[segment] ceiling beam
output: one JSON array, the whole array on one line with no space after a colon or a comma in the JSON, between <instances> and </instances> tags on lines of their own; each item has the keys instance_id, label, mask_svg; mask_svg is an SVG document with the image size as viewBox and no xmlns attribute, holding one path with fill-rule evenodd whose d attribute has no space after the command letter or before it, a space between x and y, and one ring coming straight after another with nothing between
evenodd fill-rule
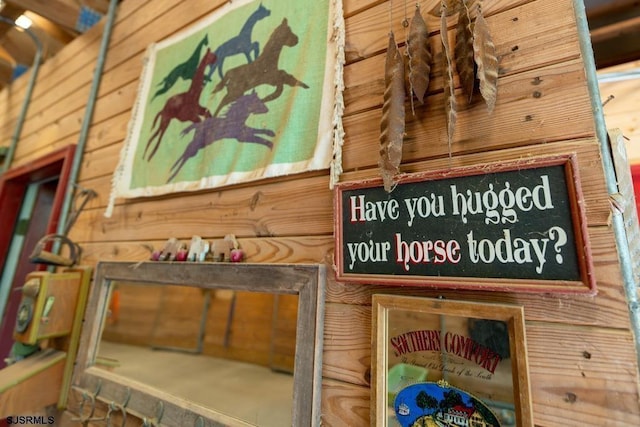
<instances>
[{"instance_id":1,"label":"ceiling beam","mask_svg":"<svg viewBox=\"0 0 640 427\"><path fill-rule=\"evenodd\" d=\"M64 29L45 18L27 11L25 15L31 19L33 23L33 28L36 28L46 32L47 36L56 39L62 43L66 44L70 42L77 36L77 32L72 32Z\"/></svg>"},{"instance_id":2,"label":"ceiling beam","mask_svg":"<svg viewBox=\"0 0 640 427\"><path fill-rule=\"evenodd\" d=\"M108 10L109 6L109 0L80 0L83 5L103 14L106 14Z\"/></svg>"},{"instance_id":3,"label":"ceiling beam","mask_svg":"<svg viewBox=\"0 0 640 427\"><path fill-rule=\"evenodd\" d=\"M592 19L600 17L604 15L609 15L617 13L624 10L632 10L637 7L637 0L584 0L587 17L588 19Z\"/></svg>"},{"instance_id":4,"label":"ceiling beam","mask_svg":"<svg viewBox=\"0 0 640 427\"><path fill-rule=\"evenodd\" d=\"M31 38L24 32L17 30L13 30L5 35L0 42L0 46L14 59L15 63L21 64L26 66L30 66L35 56L36 46ZM40 35L38 38L42 42Z\"/></svg>"},{"instance_id":5,"label":"ceiling beam","mask_svg":"<svg viewBox=\"0 0 640 427\"><path fill-rule=\"evenodd\" d=\"M640 31L640 16L637 17L596 28L590 31L592 43L596 43L623 35Z\"/></svg>"},{"instance_id":6,"label":"ceiling beam","mask_svg":"<svg viewBox=\"0 0 640 427\"><path fill-rule=\"evenodd\" d=\"M12 68L16 65L16 61L14 57L1 45L0 46L0 62L5 62L5 63L10 65Z\"/></svg>"},{"instance_id":7,"label":"ceiling beam","mask_svg":"<svg viewBox=\"0 0 640 427\"><path fill-rule=\"evenodd\" d=\"M15 21L19 16L25 12L25 9L21 7L16 7L12 5L6 4L1 11L1 15L6 18ZM0 25L0 37L4 36L7 32L11 30L16 27L9 24L2 22Z\"/></svg>"},{"instance_id":8,"label":"ceiling beam","mask_svg":"<svg viewBox=\"0 0 640 427\"><path fill-rule=\"evenodd\" d=\"M64 28L74 30L80 10L80 6L75 0L6 0L8 5L25 9L41 16Z\"/></svg>"}]
</instances>

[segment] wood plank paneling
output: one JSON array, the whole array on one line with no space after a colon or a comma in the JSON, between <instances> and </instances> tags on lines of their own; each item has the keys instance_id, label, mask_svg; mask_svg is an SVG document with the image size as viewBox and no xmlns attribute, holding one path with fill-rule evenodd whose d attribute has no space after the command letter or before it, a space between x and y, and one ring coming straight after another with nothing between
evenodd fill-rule
<instances>
[{"instance_id":1,"label":"wood plank paneling","mask_svg":"<svg viewBox=\"0 0 640 427\"><path fill-rule=\"evenodd\" d=\"M322 391L323 396L322 403L321 414L322 425L336 427L347 426L370 426L370 406L369 402L370 396L370 388L359 386L349 383L323 378Z\"/></svg>"},{"instance_id":2,"label":"wood plank paneling","mask_svg":"<svg viewBox=\"0 0 640 427\"><path fill-rule=\"evenodd\" d=\"M477 292L337 283L330 270L326 299L323 365L322 418L324 426L364 426L370 424L371 295L376 292L515 304L524 306L535 421L536 425L637 425L640 419L637 368L627 306L610 220L610 205L605 184L571 0L498 0L482 3L500 58L497 107L490 116L479 98L460 108L451 160L448 153L443 101L438 18L425 15L440 1L420 0L436 58L426 105L408 113L402 172L417 172L558 154L577 153L598 294L593 296ZM145 260L172 235L187 242L195 234L211 239L234 233L251 262L325 263L331 271L333 251L333 199L326 170L199 192L117 201L112 219L103 216L138 86L143 56L148 45L172 35L220 7L225 1L128 0L120 3L80 173L79 185L98 191L71 230L70 237L83 247L83 263L94 264L101 260ZM376 177L383 88L383 66L390 27L403 50L405 4L381 0L345 0L347 66L345 70L346 102L343 182ZM13 165L25 164L78 139L102 31L96 26L43 65ZM128 299L128 311L141 304L137 314L130 310L113 334L123 341L149 343L149 328L159 303L159 294L155 300ZM207 323L206 349L208 353L238 358L248 349L226 348L221 338L230 301L216 298ZM9 141L25 90L26 77L0 93L0 140ZM167 342L188 345L193 341L180 341L178 323L167 325ZM627 111L613 100L603 111L610 118ZM257 358L267 364L269 349L256 341ZM254 336L244 336L239 341L255 341ZM250 303L240 311L252 310Z\"/></svg>"},{"instance_id":3,"label":"wood plank paneling","mask_svg":"<svg viewBox=\"0 0 640 427\"><path fill-rule=\"evenodd\" d=\"M578 39L574 28L568 25L558 26L557 21L547 20L544 14L540 14L539 6L529 4L491 17L494 34L500 34L501 38L495 41L497 54L500 58L500 76L503 77L577 59L577 49ZM345 99L347 103L346 114L381 105L385 77L374 71L383 69L385 44L376 50L381 53L345 66ZM442 63L436 59L431 70L430 94L442 90ZM571 7L562 2L548 2L544 7L549 9L549 13L571 14ZM442 56L439 31L430 38L431 49L435 57ZM404 31L396 30L397 40L401 44ZM374 27L368 31L381 31L377 36L387 38L380 28ZM362 42L358 38L348 37L355 46ZM503 88L501 80L500 95L511 92ZM540 55L541 45L546 48L545 55ZM439 30L439 25L434 22L430 28ZM359 15L353 20L361 20ZM531 25L531 21L535 21L536 25ZM362 36L368 42L369 38Z\"/></svg>"},{"instance_id":4,"label":"wood plank paneling","mask_svg":"<svg viewBox=\"0 0 640 427\"><path fill-rule=\"evenodd\" d=\"M108 241L146 239L160 239L175 234L177 220L180 224L178 229L183 236L201 235L207 229L212 235L223 236L231 232L237 236L265 237L299 235L303 230L305 235L331 234L333 230L332 205L332 194L328 189L328 178L323 175L289 181L276 181L268 184L224 190L214 193L197 193L183 196L178 210L174 198L147 200L117 206L111 218L105 218L103 209L83 211L71 232L71 238L79 242L92 241Z\"/></svg>"},{"instance_id":5,"label":"wood plank paneling","mask_svg":"<svg viewBox=\"0 0 640 427\"><path fill-rule=\"evenodd\" d=\"M497 15L511 15L511 23L508 31L491 31L497 47L502 43L502 37L511 37L509 31L520 31L530 32L532 27L537 30L533 37L522 37L521 40L532 44L528 46L539 52L543 48L553 46L566 51L571 49L571 41L567 40L566 47L553 36L560 26L569 29L573 26L572 22L574 14L572 6L569 2L554 2L546 0L539 0L535 2L517 1L497 1L483 4L483 12L492 28ZM388 35L390 28L397 36L396 40L399 44L404 42L405 30L402 25L405 14L404 4L399 2L383 2L347 19L345 21L348 37L345 53L349 62L363 59L379 53L385 51L388 43ZM426 13L439 3L431 1L420 2L427 27L432 34L440 28L439 18ZM561 13L565 19L544 19L554 13ZM449 29L455 24L455 16L449 18ZM577 45L573 45L573 52L574 58L578 55L576 51ZM390 13L390 3L393 7ZM548 52L551 56L556 54ZM503 53L499 51L500 57Z\"/></svg>"},{"instance_id":6,"label":"wood plank paneling","mask_svg":"<svg viewBox=\"0 0 640 427\"><path fill-rule=\"evenodd\" d=\"M511 160L534 158L543 152L548 155L576 153L577 157L588 224L596 226L609 224L610 205L605 188L605 183L599 170L600 160L600 151L594 140L590 139L543 144L536 149L528 146L486 153L478 153L461 156L457 156L453 159L443 158L405 164L401 166L401 170L406 173L441 170L478 164ZM107 204L111 186L111 165L119 155L119 146L113 144L95 153L85 153L81 177L86 187L97 191L97 197L91 200L87 208L96 209L95 218L99 220ZM342 181L349 181L377 177L378 169L369 167L342 174ZM308 191L318 192L310 197L320 197L327 201L333 197L327 184L310 185ZM220 194L213 195L209 192L188 193L189 198L202 199L208 207L212 197L219 198ZM234 188L251 188L261 192L263 186L270 187L274 183L270 181L258 183L248 183ZM370 155L374 151L369 147L365 148L363 144L360 156ZM192 215L204 214L196 205ZM278 193L281 185L275 184L274 192ZM117 206L129 203L117 199ZM311 174L314 179L320 179L315 174ZM293 205L289 208L296 210L297 206ZM118 118L115 123L123 124ZM106 134L108 128L101 128ZM367 145L372 146L370 140ZM304 179L304 175L297 178ZM143 199L135 203L146 201ZM251 209L250 204L246 209ZM84 240L77 236L80 241Z\"/></svg>"},{"instance_id":7,"label":"wood plank paneling","mask_svg":"<svg viewBox=\"0 0 640 427\"><path fill-rule=\"evenodd\" d=\"M329 236L292 236L294 237L260 238L238 238L239 245L245 253L247 261L258 263L263 262L286 263L321 263L326 259L330 259L333 248L333 239ZM155 240L147 241L138 240L131 242L120 241L116 242L92 242L82 244L82 263L94 264L100 261L116 261L149 260L152 250L162 248L166 240ZM223 237L202 235L202 239L209 240ZM190 236L176 236L186 243L190 240Z\"/></svg>"},{"instance_id":8,"label":"wood plank paneling","mask_svg":"<svg viewBox=\"0 0 640 427\"><path fill-rule=\"evenodd\" d=\"M577 61L542 68L500 79L501 95L492 116L488 115L480 100L470 108L461 110L458 115L452 148L453 155L493 150L583 137L594 134L592 113L583 107L588 100L582 65ZM407 113L407 137L403 149L403 161L409 162L423 158L448 156L443 94L429 96L427 106L417 110L416 118ZM378 139L382 110L377 108L345 117L345 128L354 130L347 133L345 144L351 148L344 153L344 169L348 170L374 164L377 151L372 143Z\"/></svg>"}]
</instances>

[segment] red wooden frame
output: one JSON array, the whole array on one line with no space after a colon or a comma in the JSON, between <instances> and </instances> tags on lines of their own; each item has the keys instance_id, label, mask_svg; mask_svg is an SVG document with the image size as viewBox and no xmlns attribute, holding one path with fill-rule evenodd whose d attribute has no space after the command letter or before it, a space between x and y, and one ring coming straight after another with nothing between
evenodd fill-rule
<instances>
[{"instance_id":1,"label":"red wooden frame","mask_svg":"<svg viewBox=\"0 0 640 427\"><path fill-rule=\"evenodd\" d=\"M13 232L26 189L29 183L52 177L59 176L59 182L47 229L47 234L51 234L56 232L61 211L70 176L76 145L70 145L27 164L10 170L0 176L0 219L2 217L0 235L0 271L4 266L9 248L13 236Z\"/></svg>"},{"instance_id":2,"label":"red wooden frame","mask_svg":"<svg viewBox=\"0 0 640 427\"><path fill-rule=\"evenodd\" d=\"M636 164L630 166L632 177L634 192L636 208L640 218L640 164Z\"/></svg>"}]
</instances>

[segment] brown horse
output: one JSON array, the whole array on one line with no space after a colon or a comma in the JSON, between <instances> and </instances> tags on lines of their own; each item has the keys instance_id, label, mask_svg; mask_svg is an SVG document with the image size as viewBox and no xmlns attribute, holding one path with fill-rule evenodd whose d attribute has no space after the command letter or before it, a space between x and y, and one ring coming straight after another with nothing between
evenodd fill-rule
<instances>
[{"instance_id":1,"label":"brown horse","mask_svg":"<svg viewBox=\"0 0 640 427\"><path fill-rule=\"evenodd\" d=\"M173 96L169 98L162 109L155 117L151 128L156 128L159 119L160 121L159 125L147 142L144 152L143 157L147 157L147 153L153 141L157 138L152 150L146 160L150 161L155 154L170 123L174 119L183 122L191 121L192 123L199 122L205 117L211 117L209 110L200 105L200 98L204 85L204 79L206 67L215 63L217 57L208 47L205 54L201 60L192 79L189 89L185 92Z\"/></svg>"},{"instance_id":2,"label":"brown horse","mask_svg":"<svg viewBox=\"0 0 640 427\"><path fill-rule=\"evenodd\" d=\"M228 71L212 92L216 93L226 87L227 91L220 103L214 115L216 117L222 108L240 97L244 94L264 84L276 87L273 93L263 98L264 103L277 98L282 94L285 85L309 88L306 84L298 80L293 76L285 71L278 68L279 56L284 46L295 46L298 42L298 37L292 32L286 17L270 36L259 56L251 63L241 65Z\"/></svg>"}]
</instances>

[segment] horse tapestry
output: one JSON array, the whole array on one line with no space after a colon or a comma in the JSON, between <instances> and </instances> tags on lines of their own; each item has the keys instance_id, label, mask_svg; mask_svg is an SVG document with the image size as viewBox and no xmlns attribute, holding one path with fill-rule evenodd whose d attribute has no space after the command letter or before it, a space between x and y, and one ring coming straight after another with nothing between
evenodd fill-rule
<instances>
[{"instance_id":1,"label":"horse tapestry","mask_svg":"<svg viewBox=\"0 0 640 427\"><path fill-rule=\"evenodd\" d=\"M113 176L112 191L106 216L111 216L116 198L153 196L182 191L194 191L300 172L331 168L331 186L341 171L341 149L343 134L341 122L343 107L344 24L341 0L283 2L279 0L240 0L228 3L194 25L162 41L149 46L145 55L139 89L118 165Z\"/></svg>"}]
</instances>

